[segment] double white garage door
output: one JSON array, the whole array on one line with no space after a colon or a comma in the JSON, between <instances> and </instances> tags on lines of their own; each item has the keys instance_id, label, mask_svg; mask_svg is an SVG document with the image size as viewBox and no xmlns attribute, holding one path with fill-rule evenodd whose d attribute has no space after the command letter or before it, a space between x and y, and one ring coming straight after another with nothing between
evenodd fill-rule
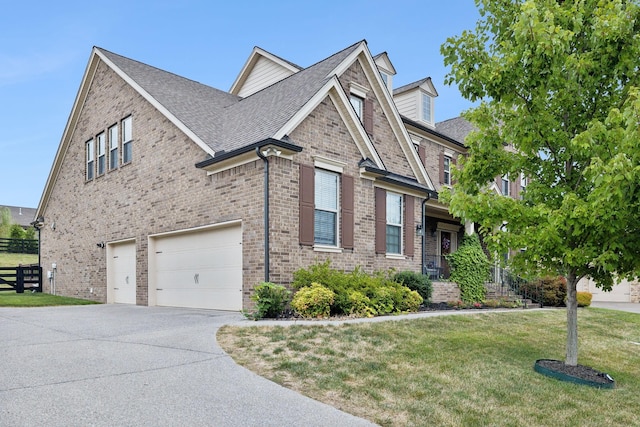
<instances>
[{"instance_id":1,"label":"double white garage door","mask_svg":"<svg viewBox=\"0 0 640 427\"><path fill-rule=\"evenodd\" d=\"M239 223L227 226L172 233L149 237L148 290L149 305L229 310L242 310L242 232ZM108 299L113 302L135 303L135 282L131 291L124 277L135 278L135 242L126 242L114 245L108 253L112 257L107 267L112 269L108 274L108 285L111 290L112 298ZM128 261L133 257L133 263Z\"/></svg>"}]
</instances>

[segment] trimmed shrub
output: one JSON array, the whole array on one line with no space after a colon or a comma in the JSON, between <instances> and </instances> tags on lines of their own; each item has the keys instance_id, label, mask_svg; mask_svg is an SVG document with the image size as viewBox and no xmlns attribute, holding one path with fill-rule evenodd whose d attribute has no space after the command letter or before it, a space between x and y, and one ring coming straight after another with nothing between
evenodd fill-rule
<instances>
[{"instance_id":1,"label":"trimmed shrub","mask_svg":"<svg viewBox=\"0 0 640 427\"><path fill-rule=\"evenodd\" d=\"M322 285L314 282L311 286L305 287L297 291L292 300L291 305L295 311L305 318L322 318L330 316L330 308L334 301L335 297L335 293Z\"/></svg>"},{"instance_id":2,"label":"trimmed shrub","mask_svg":"<svg viewBox=\"0 0 640 427\"><path fill-rule=\"evenodd\" d=\"M578 291L576 296L577 298L577 303L578 307L589 307L591 304L592 298L592 294L589 292L582 292Z\"/></svg>"},{"instance_id":3,"label":"trimmed shrub","mask_svg":"<svg viewBox=\"0 0 640 427\"><path fill-rule=\"evenodd\" d=\"M396 274L393 278L394 282L400 283L410 289L417 292L422 298L424 303L426 304L430 303L432 294L432 283L428 276L426 275L411 271L403 271Z\"/></svg>"},{"instance_id":4,"label":"trimmed shrub","mask_svg":"<svg viewBox=\"0 0 640 427\"><path fill-rule=\"evenodd\" d=\"M460 297L462 301L468 303L484 301L486 294L485 282L488 280L490 272L490 265L487 257L482 248L479 238L477 234L472 235L466 235L460 247L457 251L446 256L446 258L451 268L450 280L458 284L460 291Z\"/></svg>"},{"instance_id":5,"label":"trimmed shrub","mask_svg":"<svg viewBox=\"0 0 640 427\"><path fill-rule=\"evenodd\" d=\"M263 282L255 287L253 295L251 295L251 300L255 302L256 310L252 313L245 313L246 317L256 320L263 318L275 318L282 314L290 300L291 292L283 286L268 282Z\"/></svg>"},{"instance_id":6,"label":"trimmed shrub","mask_svg":"<svg viewBox=\"0 0 640 427\"><path fill-rule=\"evenodd\" d=\"M330 308L330 314L339 315L371 316L408 311L417 311L423 300L419 293L412 290L393 279L394 271L378 272L372 275L366 274L359 266L349 273L330 269L329 261L295 271L293 286L300 291L310 286L314 283L321 283L326 288L332 291L335 296Z\"/></svg>"},{"instance_id":7,"label":"trimmed shrub","mask_svg":"<svg viewBox=\"0 0 640 427\"><path fill-rule=\"evenodd\" d=\"M547 306L560 307L565 306L566 295L567 291L566 286L566 279L561 276L551 277L553 276L547 276L521 285L520 291L525 297L529 297L536 301L542 301L543 305Z\"/></svg>"}]
</instances>

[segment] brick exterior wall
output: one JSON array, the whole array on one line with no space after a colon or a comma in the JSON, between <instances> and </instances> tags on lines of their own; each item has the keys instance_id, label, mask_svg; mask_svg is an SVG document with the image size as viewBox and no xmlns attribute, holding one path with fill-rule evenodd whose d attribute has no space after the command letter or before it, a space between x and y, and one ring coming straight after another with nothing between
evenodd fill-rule
<instances>
[{"instance_id":1,"label":"brick exterior wall","mask_svg":"<svg viewBox=\"0 0 640 427\"><path fill-rule=\"evenodd\" d=\"M457 284L452 282L448 282L434 281L433 283L432 302L441 302L456 301L460 299L460 290Z\"/></svg>"},{"instance_id":2,"label":"brick exterior wall","mask_svg":"<svg viewBox=\"0 0 640 427\"><path fill-rule=\"evenodd\" d=\"M47 225L42 231L42 264L46 272L56 262L56 289L59 294L107 302L106 250L97 246L99 242L115 242L126 239L136 239L136 304L148 305L148 240L150 235L242 219L243 247L243 306L249 309L252 290L264 277L263 224L263 161L259 160L208 176L193 165L205 159L205 153L165 117L103 63L97 69L50 195L44 214ZM327 99L290 134L292 142L303 147L303 151L293 156L293 160L270 157L270 197L271 281L284 284L291 283L293 271L329 258L335 268L351 270L358 266L369 272L389 269L421 271L421 241L419 235L414 237L414 256L397 259L375 253L374 181L360 177L358 163L362 157L334 105ZM315 155L345 163L344 173L354 178L354 248L340 253L321 252L299 244L298 218L299 164L313 165ZM85 177L85 142L131 114L133 128L133 161L86 183ZM374 143L386 166L394 172L408 176L414 175L376 100L374 100ZM363 86L368 84L357 62L341 79L346 86L351 78ZM421 198L415 197L414 220L403 232L414 233L421 217ZM47 282L44 291L51 291ZM55 222L55 231L49 226Z\"/></svg>"},{"instance_id":3,"label":"brick exterior wall","mask_svg":"<svg viewBox=\"0 0 640 427\"><path fill-rule=\"evenodd\" d=\"M243 228L244 304L249 304L250 286L263 278L263 168L261 160L210 177L193 165L206 157L203 151L104 64L99 64L81 114L44 213L47 225L42 231L42 266L49 271L52 263L57 263L56 288L59 294L106 302L106 250L97 247L97 243L135 238L137 253L136 271L137 303L146 306L148 296L147 251L148 235L241 219ZM133 162L85 183L85 142L130 114L133 119ZM49 226L55 222L55 231ZM51 290L45 282L45 291Z\"/></svg>"}]
</instances>

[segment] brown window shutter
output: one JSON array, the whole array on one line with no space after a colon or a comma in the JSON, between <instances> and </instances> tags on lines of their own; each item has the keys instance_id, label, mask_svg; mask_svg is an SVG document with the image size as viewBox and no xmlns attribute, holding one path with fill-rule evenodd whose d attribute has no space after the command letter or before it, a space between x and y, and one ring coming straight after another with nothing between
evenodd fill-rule
<instances>
[{"instance_id":1,"label":"brown window shutter","mask_svg":"<svg viewBox=\"0 0 640 427\"><path fill-rule=\"evenodd\" d=\"M340 178L342 179L341 184L342 201L341 206L341 222L342 232L341 239L342 247L346 249L353 249L354 245L354 178L351 176L344 175Z\"/></svg>"},{"instance_id":2,"label":"brown window shutter","mask_svg":"<svg viewBox=\"0 0 640 427\"><path fill-rule=\"evenodd\" d=\"M382 254L386 253L386 190L376 187L375 190L375 250L377 254Z\"/></svg>"},{"instance_id":3,"label":"brown window shutter","mask_svg":"<svg viewBox=\"0 0 640 427\"><path fill-rule=\"evenodd\" d=\"M363 114L364 118L363 122L365 130L369 135L373 135L373 102L369 99L364 99L364 109Z\"/></svg>"},{"instance_id":4,"label":"brown window shutter","mask_svg":"<svg viewBox=\"0 0 640 427\"><path fill-rule=\"evenodd\" d=\"M456 183L456 182L453 178L453 170L456 169L457 161L456 157L451 159L450 171L451 179L451 183L452 185Z\"/></svg>"},{"instance_id":5,"label":"brown window shutter","mask_svg":"<svg viewBox=\"0 0 640 427\"><path fill-rule=\"evenodd\" d=\"M444 184L444 153L441 152L439 158L439 180L440 184Z\"/></svg>"},{"instance_id":6,"label":"brown window shutter","mask_svg":"<svg viewBox=\"0 0 640 427\"><path fill-rule=\"evenodd\" d=\"M405 212L404 217L404 251L405 255L410 256L414 256L414 248L415 210L414 212L415 204L415 197L406 195L404 197Z\"/></svg>"},{"instance_id":7,"label":"brown window shutter","mask_svg":"<svg viewBox=\"0 0 640 427\"><path fill-rule=\"evenodd\" d=\"M422 164L426 166L426 150L424 146L420 145L418 147L418 153L419 157L421 160Z\"/></svg>"},{"instance_id":8,"label":"brown window shutter","mask_svg":"<svg viewBox=\"0 0 640 427\"><path fill-rule=\"evenodd\" d=\"M510 181L510 196L513 198L517 198L518 192L519 178L517 178L515 179Z\"/></svg>"},{"instance_id":9,"label":"brown window shutter","mask_svg":"<svg viewBox=\"0 0 640 427\"><path fill-rule=\"evenodd\" d=\"M315 171L314 167L306 165L300 164L299 201L299 243L302 245L314 245L314 191Z\"/></svg>"}]
</instances>

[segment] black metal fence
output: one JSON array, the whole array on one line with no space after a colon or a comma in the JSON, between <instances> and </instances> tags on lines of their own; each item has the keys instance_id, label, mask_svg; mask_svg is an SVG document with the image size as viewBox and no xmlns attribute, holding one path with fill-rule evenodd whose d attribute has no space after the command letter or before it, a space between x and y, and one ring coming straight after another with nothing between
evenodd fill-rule
<instances>
[{"instance_id":1,"label":"black metal fence","mask_svg":"<svg viewBox=\"0 0 640 427\"><path fill-rule=\"evenodd\" d=\"M24 293L25 289L40 292L42 292L42 268L37 265L27 265L29 266L7 267L0 267L0 291L15 291L17 293Z\"/></svg>"},{"instance_id":2,"label":"black metal fence","mask_svg":"<svg viewBox=\"0 0 640 427\"><path fill-rule=\"evenodd\" d=\"M20 239L0 238L0 253L11 253L34 254L38 254L38 239Z\"/></svg>"},{"instance_id":3,"label":"black metal fence","mask_svg":"<svg viewBox=\"0 0 640 427\"><path fill-rule=\"evenodd\" d=\"M526 300L530 300L535 303L542 305L543 303L539 286L537 283L532 286L524 286L529 283L524 279L514 274L508 270L498 266L492 266L490 279L486 283L487 288L492 290L499 296L517 295Z\"/></svg>"}]
</instances>

